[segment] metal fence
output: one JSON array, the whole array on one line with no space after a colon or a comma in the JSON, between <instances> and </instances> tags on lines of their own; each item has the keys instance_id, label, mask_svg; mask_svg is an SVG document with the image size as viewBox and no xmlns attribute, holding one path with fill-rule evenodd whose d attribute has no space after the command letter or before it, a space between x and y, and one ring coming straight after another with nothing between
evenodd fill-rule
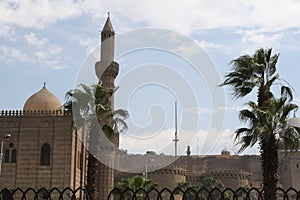
<instances>
[{"instance_id":1,"label":"metal fence","mask_svg":"<svg viewBox=\"0 0 300 200\"><path fill-rule=\"evenodd\" d=\"M209 190L202 188L198 190L191 188L184 190L177 188L173 190L166 188L160 190L154 189L147 191L143 189L139 189L135 191L129 188L122 190L115 188L109 193L108 200L145 200L175 200L179 199L186 200L263 200L264 191L260 189L252 187L248 189L242 188L235 190L228 188L221 190L216 188ZM278 200L300 200L300 192L293 188L285 190L281 188L276 188L276 195Z\"/></svg>"},{"instance_id":2,"label":"metal fence","mask_svg":"<svg viewBox=\"0 0 300 200\"><path fill-rule=\"evenodd\" d=\"M108 195L107 200L176 200L180 199L185 200L263 200L263 190L255 188L248 188L250 189L240 188L236 190L228 188L221 190L217 188L210 190L203 188L196 190L192 188L185 190L178 188L172 190L165 188L159 190L154 188L149 191L142 189L135 191L129 188L122 190L115 188ZM25 190L18 188L11 190L6 188L0 191L0 200L55 200L53 199L61 200L91 200L90 196L86 189L82 188L77 188L75 191L70 188L66 188L62 190L55 188L48 190L45 188L41 188L37 190L32 188L29 188ZM300 200L300 192L293 188L290 188L284 191L281 187L276 189L277 199L280 200Z\"/></svg>"},{"instance_id":3,"label":"metal fence","mask_svg":"<svg viewBox=\"0 0 300 200\"><path fill-rule=\"evenodd\" d=\"M8 189L6 188L1 190L0 195L0 199L3 200L52 200L56 199L59 200L75 200L82 199L89 200L91 199L86 189L82 188L78 188L74 190L72 190L72 189L68 187L61 190L58 188L53 188L49 190L45 188L41 188L37 190L33 188L29 188L25 190L23 190L20 188L12 189Z\"/></svg>"}]
</instances>

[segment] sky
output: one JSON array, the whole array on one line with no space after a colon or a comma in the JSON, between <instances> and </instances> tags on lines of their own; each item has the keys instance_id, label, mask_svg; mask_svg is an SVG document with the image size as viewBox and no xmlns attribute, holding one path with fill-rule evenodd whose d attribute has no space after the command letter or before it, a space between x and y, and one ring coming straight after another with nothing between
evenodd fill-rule
<instances>
[{"instance_id":1,"label":"sky","mask_svg":"<svg viewBox=\"0 0 300 200\"><path fill-rule=\"evenodd\" d=\"M174 138L175 126L174 101L178 102L178 154L184 155L187 145L191 146L192 154L219 154L224 147L233 154L237 152L238 146L233 143L234 130L245 125L238 120L238 111L244 107L247 100L255 100L255 94L241 100L232 100L230 88L217 88L224 79L224 75L231 70L230 61L244 54L252 54L259 48L273 48L273 53L280 53L278 70L283 83L287 82L293 87L295 94L295 103L300 103L300 81L298 77L299 68L297 60L300 53L300 2L292 0L254 1L235 0L221 1L211 0L183 1L171 0L161 1L129 0L125 1L67 0L38 1L32 0L17 1L4 0L0 2L0 68L1 72L0 87L0 110L21 110L26 100L34 93L42 88L43 82L47 83L46 87L64 103L66 92L81 83L91 84L97 80L94 70L94 64L99 58L100 33L109 12L116 35L116 44L115 60L120 63L120 71L115 83L119 88L115 97L115 107L129 110L128 131L121 136L120 148L126 149L131 153L145 153L148 149L159 153L174 154ZM256 154L260 151L255 147L244 152L246 154Z\"/></svg>"}]
</instances>

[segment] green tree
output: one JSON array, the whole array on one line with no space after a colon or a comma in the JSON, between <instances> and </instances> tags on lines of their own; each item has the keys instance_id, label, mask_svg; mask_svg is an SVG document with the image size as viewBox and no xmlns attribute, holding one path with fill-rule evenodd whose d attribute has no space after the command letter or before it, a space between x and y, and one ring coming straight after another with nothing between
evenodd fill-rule
<instances>
[{"instance_id":1,"label":"green tree","mask_svg":"<svg viewBox=\"0 0 300 200\"><path fill-rule=\"evenodd\" d=\"M255 200L256 198L253 192L250 192L250 188L247 186L243 186L239 187L236 191L236 198L242 200Z\"/></svg>"},{"instance_id":2,"label":"green tree","mask_svg":"<svg viewBox=\"0 0 300 200\"><path fill-rule=\"evenodd\" d=\"M114 195L115 199L124 199L129 200L131 199L142 200L146 199L149 192L153 189L158 187L159 185L155 182L150 179L147 179L147 180L143 177L137 175L131 178L123 179L121 179L116 187L119 190L115 190Z\"/></svg>"},{"instance_id":3,"label":"green tree","mask_svg":"<svg viewBox=\"0 0 300 200\"><path fill-rule=\"evenodd\" d=\"M248 123L249 127L236 129L236 140L241 143L240 153L248 147L251 147L258 142L260 147L262 162L264 190L264 198L270 200L276 199L275 188L276 190L278 179L278 150L281 146L287 149L299 149L299 135L295 128L289 126L286 122L286 120L291 112L298 108L295 104L290 103L293 97L292 90L288 87L280 83L279 75L277 72L277 62L280 54L272 55L272 49L258 49L253 56L244 55L232 61L233 70L225 76L225 81L221 86L229 85L232 89L234 98L240 98L245 96L254 91L257 93L257 101L248 103L250 109L240 110L240 119L245 122ZM274 94L270 88L277 83L281 84L281 94L278 100Z\"/></svg>"},{"instance_id":4,"label":"green tree","mask_svg":"<svg viewBox=\"0 0 300 200\"><path fill-rule=\"evenodd\" d=\"M97 166L101 164L94 155L99 151L100 137L100 133L97 127L100 125L101 128L106 137L111 141L114 142L116 131L118 131L121 133L127 131L127 125L125 120L129 115L126 110L119 109L113 111L110 105L111 98L117 88L111 88L107 89L103 88L102 82L98 82L100 83L94 85L88 86L84 84L80 84L78 89L71 90L66 93L66 101L64 104L64 109L71 114L72 114L76 130L86 126L89 130L89 138L88 143L89 146L87 178L87 189L92 198L95 196L96 180L96 170Z\"/></svg>"},{"instance_id":5,"label":"green tree","mask_svg":"<svg viewBox=\"0 0 300 200\"><path fill-rule=\"evenodd\" d=\"M178 183L177 188L179 188L184 191L184 195L183 193L185 199L187 200L191 200L196 198L197 194L197 193L201 188L202 185L199 183L193 184L189 182L180 182L182 183ZM175 194L180 194L179 190L175 189Z\"/></svg>"},{"instance_id":6,"label":"green tree","mask_svg":"<svg viewBox=\"0 0 300 200\"><path fill-rule=\"evenodd\" d=\"M125 119L129 117L128 111L121 109L116 110L112 111L109 105L111 98L117 89L118 88L111 88L107 89L103 88L102 82L98 82L100 83L89 86L84 84L80 84L78 88L70 90L66 93L66 101L63 106L66 112L70 113L73 117L76 129L80 129L82 127L87 125L91 125L93 119L97 118L98 121L101 122L102 128L104 132L109 139L113 139L113 133L114 129L118 128L120 132L125 132L128 127L125 121Z\"/></svg>"},{"instance_id":7,"label":"green tree","mask_svg":"<svg viewBox=\"0 0 300 200\"><path fill-rule=\"evenodd\" d=\"M183 189L184 193L184 199L188 200L192 200L196 199L197 195L200 200L212 199L210 200L217 199L222 199L226 200L230 199L230 195L226 192L222 195L223 190L224 192L225 187L224 185L218 178L214 177L206 177L199 182L195 184L191 184L190 182L183 182L178 184L177 188ZM176 194L180 193L177 189Z\"/></svg>"}]
</instances>

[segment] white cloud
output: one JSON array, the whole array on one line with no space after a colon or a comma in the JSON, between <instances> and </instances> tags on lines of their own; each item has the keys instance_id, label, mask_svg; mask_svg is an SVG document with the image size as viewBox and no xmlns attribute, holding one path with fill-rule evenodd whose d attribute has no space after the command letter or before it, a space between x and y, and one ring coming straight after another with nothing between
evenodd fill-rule
<instances>
[{"instance_id":1,"label":"white cloud","mask_svg":"<svg viewBox=\"0 0 300 200\"><path fill-rule=\"evenodd\" d=\"M182 130L178 130L178 136L179 140L178 145L178 154L185 155L185 152L188 145L190 145L193 152L193 154L197 154L197 149L199 154L201 153L208 154L219 154L223 148L228 147L226 148L232 149L234 145L233 144L233 134L231 130L227 129L223 131L212 129L209 131L201 130L192 132L180 129ZM175 130L173 129L167 129L160 132L156 134L149 133L149 134L146 133L136 136L121 135L121 148L127 149L131 153L140 153L142 154L149 150L155 151L157 153L174 154L174 142L173 142Z\"/></svg>"},{"instance_id":2,"label":"white cloud","mask_svg":"<svg viewBox=\"0 0 300 200\"><path fill-rule=\"evenodd\" d=\"M186 155L186 151L188 144L191 149L192 155L219 155L224 148L225 148L231 152L231 154L235 154L238 152L239 146L234 139L234 131L230 129L221 130L214 129L208 130L210 131L204 130L194 131L194 132L183 130L178 130L178 155ZM136 137L131 137L127 135L121 135L120 142L120 148L127 149L129 153L135 153L144 154L150 150L155 152L159 154L162 153L169 155L174 155L175 149L173 140L175 131L174 129L168 129L166 130L162 130L160 133L150 137L146 137L153 134L143 134ZM252 148L249 148L244 151L243 154L259 154L258 145L256 145Z\"/></svg>"},{"instance_id":3,"label":"white cloud","mask_svg":"<svg viewBox=\"0 0 300 200\"><path fill-rule=\"evenodd\" d=\"M0 38L4 38L6 40L12 41L16 41L16 36L17 38L15 31L13 27L8 25L2 25L0 31Z\"/></svg>"},{"instance_id":4,"label":"white cloud","mask_svg":"<svg viewBox=\"0 0 300 200\"><path fill-rule=\"evenodd\" d=\"M99 46L99 38L83 37L85 36L83 36L78 35L73 37L73 40L77 42L78 44L86 49L87 54L89 54Z\"/></svg>"},{"instance_id":5,"label":"white cloud","mask_svg":"<svg viewBox=\"0 0 300 200\"><path fill-rule=\"evenodd\" d=\"M42 28L50 24L52 24L60 20L63 20L80 14L81 10L78 4L70 0L58 1L51 1L43 0L39 1L30 0L26 1L0 1L0 21L4 22L7 24L13 24L22 27L35 27Z\"/></svg>"},{"instance_id":6,"label":"white cloud","mask_svg":"<svg viewBox=\"0 0 300 200\"><path fill-rule=\"evenodd\" d=\"M223 45L219 44L218 44L204 40L200 40L202 41L198 41L199 45L207 51L210 49L218 49L223 47Z\"/></svg>"},{"instance_id":7,"label":"white cloud","mask_svg":"<svg viewBox=\"0 0 300 200\"><path fill-rule=\"evenodd\" d=\"M48 39L39 37L34 33L30 33L18 38L14 38L14 40L10 40L11 42L11 46L5 45L0 46L0 50L1 54L0 57L0 61L6 62L10 62L17 61L25 63L36 64L42 67L46 67L52 69L56 69L54 70L65 68L65 65L61 61L60 54L63 49L59 45L51 43ZM17 48L11 47L16 43L20 43L23 39L30 45L29 47L25 46L25 49L22 45ZM0 34L0 36L6 32L11 32L10 28L4 28ZM30 49L30 51L27 50Z\"/></svg>"},{"instance_id":8,"label":"white cloud","mask_svg":"<svg viewBox=\"0 0 300 200\"><path fill-rule=\"evenodd\" d=\"M249 28L263 28L272 32L293 27L300 27L300 22L294 19L300 18L300 3L292 0L284 1L271 1L271 0L262 2L258 0L250 1L237 0L221 1L214 0L210 1L203 0L197 1L174 1L169 0L161 2L157 0L151 1L144 1L132 0L130 1L104 4L108 9L112 8L114 18L117 18L118 21L122 21L121 17L130 20L133 24L140 23L152 27L160 27L174 30L184 34L190 34L199 30L215 28L234 28L238 27ZM129 8L124 10L124 7Z\"/></svg>"},{"instance_id":9,"label":"white cloud","mask_svg":"<svg viewBox=\"0 0 300 200\"><path fill-rule=\"evenodd\" d=\"M16 60L22 62L31 62L32 60L29 55L28 55L24 52L19 49L18 49L11 47L4 46L0 46L0 53L1 51L0 59L1 61L10 62L14 60Z\"/></svg>"},{"instance_id":10,"label":"white cloud","mask_svg":"<svg viewBox=\"0 0 300 200\"><path fill-rule=\"evenodd\" d=\"M250 30L241 30L237 32L237 33L242 35L242 39L241 41L245 47L243 53L246 53L253 52L259 47L269 48L273 47L274 48L278 48L283 38L285 37L286 33L283 31L278 32L274 32L274 33L262 30L256 29L252 29Z\"/></svg>"},{"instance_id":11,"label":"white cloud","mask_svg":"<svg viewBox=\"0 0 300 200\"><path fill-rule=\"evenodd\" d=\"M49 42L49 40L44 38L41 39L37 37L35 33L31 33L26 35L25 34L24 38L29 44L39 47L41 47L47 43Z\"/></svg>"},{"instance_id":12,"label":"white cloud","mask_svg":"<svg viewBox=\"0 0 300 200\"><path fill-rule=\"evenodd\" d=\"M35 55L37 59L33 62L40 64L39 65L50 67L49 68L57 70L62 69L65 67L59 60L59 55L62 51L63 50L59 45L51 43L47 38L42 38L37 36L35 33L31 32L31 33L25 35L24 38L27 43L33 47L31 52L34 57Z\"/></svg>"},{"instance_id":13,"label":"white cloud","mask_svg":"<svg viewBox=\"0 0 300 200\"><path fill-rule=\"evenodd\" d=\"M194 0L190 1L168 0L162 2L158 0L148 1L131 0L125 1L112 1L104 0L100 2L95 0L87 1L74 1L70 0L54 1L48 1L44 0L40 1L29 0L27 1L0 1L0 22L8 24L14 24L21 27L35 27L42 28L50 24L56 23L58 21L69 19L84 14L97 19L103 17L103 13L107 11L112 11L114 18L121 24L128 24L128 20L132 23L142 23L146 26L163 27L178 31L182 33L190 33L201 29L226 27L263 28L273 31L274 29L278 30L293 27L300 27L300 21L295 19L300 19L300 2L291 0L261 1L257 0L251 1L236 0L220 1L214 0L210 1L202 0L198 1Z\"/></svg>"},{"instance_id":14,"label":"white cloud","mask_svg":"<svg viewBox=\"0 0 300 200\"><path fill-rule=\"evenodd\" d=\"M18 49L11 47L4 46L0 46L0 61L6 62L10 62L17 61L25 63L32 63L37 64L43 67L47 67L55 70L59 70L65 68L66 66L59 61L60 60L55 59L55 54L60 51L60 49L55 47L54 46L52 50L50 47L48 52L44 51L37 51L33 54L32 55L33 52L26 53L20 49Z\"/></svg>"},{"instance_id":15,"label":"white cloud","mask_svg":"<svg viewBox=\"0 0 300 200\"><path fill-rule=\"evenodd\" d=\"M49 61L47 61L44 63L51 67L51 69L56 70L60 70L65 68L66 66L62 64L58 63L60 62L54 61L55 62Z\"/></svg>"},{"instance_id":16,"label":"white cloud","mask_svg":"<svg viewBox=\"0 0 300 200\"><path fill-rule=\"evenodd\" d=\"M202 107L197 108L187 109L183 109L184 112L196 113L201 115L202 114L207 115L205 114L210 114L215 113L221 111L231 111L238 112L243 109L245 109L248 107L246 106L227 106L225 107L221 106L223 107L211 108L200 108Z\"/></svg>"}]
</instances>

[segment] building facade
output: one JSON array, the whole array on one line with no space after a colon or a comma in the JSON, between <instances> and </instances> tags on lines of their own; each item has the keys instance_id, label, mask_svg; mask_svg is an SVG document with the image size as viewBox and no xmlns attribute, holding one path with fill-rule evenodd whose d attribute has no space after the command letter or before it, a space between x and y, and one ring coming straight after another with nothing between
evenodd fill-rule
<instances>
[{"instance_id":1,"label":"building facade","mask_svg":"<svg viewBox=\"0 0 300 200\"><path fill-rule=\"evenodd\" d=\"M61 110L61 105L58 99L44 87L41 90L31 96L25 103L23 110L19 111L4 111L0 112L0 137L3 142L3 153L2 168L0 182L1 188L17 188L15 187L26 188L30 187L37 188L43 187L50 188L56 187L59 188L71 187L70 188L84 187L86 182L85 176L86 172L86 153L84 148L84 144L86 140L86 134L83 129L79 130L74 129L72 116L65 113ZM9 133L10 137L7 137Z\"/></svg>"},{"instance_id":2,"label":"building facade","mask_svg":"<svg viewBox=\"0 0 300 200\"><path fill-rule=\"evenodd\" d=\"M62 189L68 187L74 189L80 187L86 187L88 166L87 159L88 154L87 150L88 132L86 128L76 130L73 125L73 119L71 115L63 111L61 103L44 85L41 90L32 95L26 102L22 111L0 111L0 138L3 142L3 156L0 179L0 188L26 188L30 187L37 188L57 188ZM251 187L262 187L262 180L260 159L258 155L245 156L231 155L226 149L220 155L192 156L190 151L187 156L182 156L169 166L151 172L151 166L158 165L158 161L172 156L156 155L151 159L155 160L149 164L149 172L148 177L159 183L161 187L175 188L178 183L187 181L195 183L205 177L213 176L219 178L226 186L234 189L242 185L247 185ZM119 71L119 64L114 61L114 39L115 33L109 16L101 33L101 50L100 59L95 65L96 74L106 88L113 88L115 79ZM285 188L293 187L300 190L300 152L287 155L281 153L279 171L281 176L280 185ZM107 195L121 178L133 176L133 174L113 171L113 167L109 167L99 162L96 172L96 194L95 199L106 199ZM134 156L138 166L144 165L138 161L144 161L143 155L125 155L122 159ZM116 130L113 142L117 148L119 144L119 134ZM112 166L123 161L111 153L113 162ZM110 102L110 108L114 107L112 98ZM145 169L137 169L138 172Z\"/></svg>"},{"instance_id":3,"label":"building facade","mask_svg":"<svg viewBox=\"0 0 300 200\"><path fill-rule=\"evenodd\" d=\"M63 189L68 187L74 189L80 187L85 188L87 185L88 155L87 142L90 129L84 127L77 130L74 125L72 114L64 111L61 103L56 96L49 91L44 84L41 90L30 96L24 105L22 110L12 111L4 111L0 112L0 139L3 139L3 157L2 172L0 180L0 188L14 188L18 187L24 189L30 187L38 189L42 187ZM114 88L114 82L119 70L119 64L114 61L114 37L115 33L109 15L101 33L101 45L100 60L95 65L96 74L103 84L103 88ZM114 186L114 169L98 161L95 171L95 199L105 199ZM119 135L117 130L112 143L118 146L119 142ZM109 104L113 112L113 96ZM109 162L114 162L114 156L110 154L110 158Z\"/></svg>"}]
</instances>

